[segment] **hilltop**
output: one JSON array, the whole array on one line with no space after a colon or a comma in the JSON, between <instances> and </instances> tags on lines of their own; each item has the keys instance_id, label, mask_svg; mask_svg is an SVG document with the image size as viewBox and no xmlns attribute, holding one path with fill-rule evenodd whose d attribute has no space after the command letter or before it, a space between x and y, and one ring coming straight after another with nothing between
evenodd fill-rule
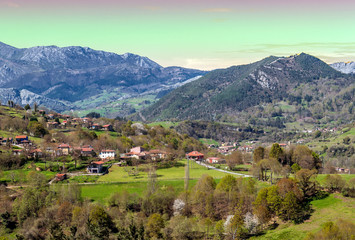
<instances>
[{"instance_id":1,"label":"hilltop","mask_svg":"<svg viewBox=\"0 0 355 240\"><path fill-rule=\"evenodd\" d=\"M321 103L325 104L334 101L342 101L342 107L331 111L339 112L343 108L352 108L354 87L355 83L355 77L337 71L321 60L308 54L304 53L287 57L276 57L272 56L251 64L231 67L212 71L196 81L187 84L169 93L153 105L140 112L148 121L177 120L210 120L219 121L224 115L237 122L241 112L255 112L259 110L262 115L266 115L264 109L267 104L283 101L288 101L291 106L294 102L299 105L308 104L307 110L312 111L311 107ZM139 119L138 114L133 119ZM314 117L315 113L309 115ZM351 115L353 110L349 110Z\"/></svg>"},{"instance_id":2,"label":"hilltop","mask_svg":"<svg viewBox=\"0 0 355 240\"><path fill-rule=\"evenodd\" d=\"M0 90L8 94L0 94L0 100L4 102L11 100L19 104L31 104L36 101L55 111L76 110L89 110L100 107L102 114L113 117L126 115L154 102L169 91L207 73L203 71L178 67L163 67L148 58L130 53L120 54L94 50L87 47L73 46L69 47L43 46L19 49L0 42ZM21 94L25 89L28 94Z\"/></svg>"}]
</instances>

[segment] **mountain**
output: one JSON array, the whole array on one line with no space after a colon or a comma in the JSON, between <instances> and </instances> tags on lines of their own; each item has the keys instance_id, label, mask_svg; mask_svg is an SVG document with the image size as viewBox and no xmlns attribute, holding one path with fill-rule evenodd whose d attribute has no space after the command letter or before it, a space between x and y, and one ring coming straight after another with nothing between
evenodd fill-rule
<instances>
[{"instance_id":1,"label":"mountain","mask_svg":"<svg viewBox=\"0 0 355 240\"><path fill-rule=\"evenodd\" d=\"M116 108L110 110L111 116L119 115L120 105L124 104L129 105L128 100L134 98L140 98L148 94L151 101L156 101L156 97L162 96L186 81L203 75L207 72L198 70L175 67L163 67L148 58L129 53L121 55L113 53L95 50L85 47L71 47L43 46L19 49L0 42L0 88L11 88L19 90L27 90L39 96L61 102L66 102L64 110L72 109L76 110L87 109L89 104L93 109L104 108L108 105L115 103ZM63 111L61 104L54 105L54 110Z\"/></svg>"},{"instance_id":2,"label":"mountain","mask_svg":"<svg viewBox=\"0 0 355 240\"><path fill-rule=\"evenodd\" d=\"M350 73L355 74L355 62L351 62L353 61L349 62L339 62L331 64L330 65L330 66L339 71L343 73L349 74Z\"/></svg>"},{"instance_id":3,"label":"mountain","mask_svg":"<svg viewBox=\"0 0 355 240\"><path fill-rule=\"evenodd\" d=\"M332 97L342 89L354 84L354 77L343 74L335 70L327 64L319 59L307 54L304 53L287 57L278 57L272 56L251 64L233 67L211 71L201 78L174 90L162 98L155 104L141 111L141 113L133 116L133 119L138 119L142 116L149 121L156 121L176 119L177 120L217 120L224 115L237 116L239 112L248 110L256 106L260 106L277 101L297 99L301 101L307 94L311 99L313 95L315 100L318 96L320 101L326 96Z\"/></svg>"}]
</instances>

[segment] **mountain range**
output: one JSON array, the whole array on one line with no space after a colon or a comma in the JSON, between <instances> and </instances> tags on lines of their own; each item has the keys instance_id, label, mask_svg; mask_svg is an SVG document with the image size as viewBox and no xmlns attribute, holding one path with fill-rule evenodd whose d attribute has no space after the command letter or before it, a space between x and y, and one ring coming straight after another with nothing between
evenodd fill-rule
<instances>
[{"instance_id":1,"label":"mountain range","mask_svg":"<svg viewBox=\"0 0 355 240\"><path fill-rule=\"evenodd\" d=\"M141 115L148 121L159 121L175 119L178 120L217 120L224 115L237 116L240 112L249 110L257 106L265 106L265 104L282 101L287 101L292 102L296 99L300 107L304 106L313 99L309 106L324 102L325 103L331 101L330 106L339 94L346 94L346 103L352 108L351 101L355 100L351 94L354 90L355 76L339 72L321 60L313 56L303 53L287 57L278 57L272 56L251 64L231 67L226 69L215 70L208 73L203 77L195 81L178 88L166 95L153 105L145 109L138 115L132 117L138 121Z\"/></svg>"},{"instance_id":2,"label":"mountain range","mask_svg":"<svg viewBox=\"0 0 355 240\"><path fill-rule=\"evenodd\" d=\"M74 46L70 47L44 46L19 49L0 42L0 100L4 103L10 100L22 105L35 103L60 112L74 111L80 115L93 111L98 112L107 117L126 116L131 115L131 119L153 121L174 119L181 120L192 119L217 120L223 115L235 116L244 111L248 111L256 106L260 106L277 101L301 99L312 97L314 102L332 100L340 94L350 95L347 99L353 99L350 94L353 90L355 62L327 64L316 57L303 53L287 57L271 56L254 63L215 70L209 72L179 67L164 67L146 57L128 53L120 55L115 53L94 50L90 48Z\"/></svg>"},{"instance_id":3,"label":"mountain range","mask_svg":"<svg viewBox=\"0 0 355 240\"><path fill-rule=\"evenodd\" d=\"M349 62L339 62L331 64L330 65L330 66L339 71L348 74L355 74L355 62L351 61Z\"/></svg>"},{"instance_id":4,"label":"mountain range","mask_svg":"<svg viewBox=\"0 0 355 240\"><path fill-rule=\"evenodd\" d=\"M131 113L147 104L149 104L173 89L198 78L207 72L179 67L163 67L148 58L129 53L121 55L113 53L95 50L85 47L71 47L43 46L21 49L0 43L0 81L1 101L12 100L20 104L24 104L36 102L57 111L74 110L96 110L106 115L116 116Z\"/></svg>"}]
</instances>

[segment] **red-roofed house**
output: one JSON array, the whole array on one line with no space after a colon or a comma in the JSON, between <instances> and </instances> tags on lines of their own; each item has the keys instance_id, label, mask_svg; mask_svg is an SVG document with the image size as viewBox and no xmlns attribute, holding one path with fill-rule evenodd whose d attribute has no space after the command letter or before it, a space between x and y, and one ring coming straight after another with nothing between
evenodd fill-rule
<instances>
[{"instance_id":1,"label":"red-roofed house","mask_svg":"<svg viewBox=\"0 0 355 240\"><path fill-rule=\"evenodd\" d=\"M16 136L15 139L17 143L18 144L22 143L24 141L28 141L28 136L24 135L18 135L20 136Z\"/></svg>"},{"instance_id":2,"label":"red-roofed house","mask_svg":"<svg viewBox=\"0 0 355 240\"><path fill-rule=\"evenodd\" d=\"M101 130L102 128L103 127L99 124L95 124L97 123L93 124L92 123L91 129L96 130Z\"/></svg>"},{"instance_id":3,"label":"red-roofed house","mask_svg":"<svg viewBox=\"0 0 355 240\"><path fill-rule=\"evenodd\" d=\"M93 157L97 155L96 154L93 148L91 147L84 147L82 148L81 149L81 155L84 156L89 157L89 156Z\"/></svg>"},{"instance_id":4,"label":"red-roofed house","mask_svg":"<svg viewBox=\"0 0 355 240\"><path fill-rule=\"evenodd\" d=\"M30 151L30 156L34 158L39 158L43 156L43 153L41 149L35 149Z\"/></svg>"},{"instance_id":5,"label":"red-roofed house","mask_svg":"<svg viewBox=\"0 0 355 240\"><path fill-rule=\"evenodd\" d=\"M151 151L150 149L149 154L152 160L163 159L167 157L167 152L161 150L155 149L152 150Z\"/></svg>"},{"instance_id":6,"label":"red-roofed house","mask_svg":"<svg viewBox=\"0 0 355 240\"><path fill-rule=\"evenodd\" d=\"M90 173L102 173L103 169L103 166L104 162L102 161L95 161L97 162L93 162L88 166L87 171Z\"/></svg>"},{"instance_id":7,"label":"red-roofed house","mask_svg":"<svg viewBox=\"0 0 355 240\"><path fill-rule=\"evenodd\" d=\"M23 153L23 149L13 149L12 151L13 155L21 155Z\"/></svg>"},{"instance_id":8,"label":"red-roofed house","mask_svg":"<svg viewBox=\"0 0 355 240\"><path fill-rule=\"evenodd\" d=\"M57 175L56 173L56 177L55 180L58 181L62 181L66 179L67 177L67 175L66 174L62 174L58 173Z\"/></svg>"},{"instance_id":9,"label":"red-roofed house","mask_svg":"<svg viewBox=\"0 0 355 240\"><path fill-rule=\"evenodd\" d=\"M113 131L113 129L112 125L109 124L101 126L103 127L103 130L108 131Z\"/></svg>"},{"instance_id":10,"label":"red-roofed house","mask_svg":"<svg viewBox=\"0 0 355 240\"><path fill-rule=\"evenodd\" d=\"M186 153L186 158L188 159L199 160L203 160L204 156L205 155L197 151L195 151L188 153L187 155Z\"/></svg>"},{"instance_id":11,"label":"red-roofed house","mask_svg":"<svg viewBox=\"0 0 355 240\"><path fill-rule=\"evenodd\" d=\"M70 155L69 154L71 150L71 146L69 144L65 144L63 143L58 146L59 154L56 155ZM61 152L61 154L60 153Z\"/></svg>"},{"instance_id":12,"label":"red-roofed house","mask_svg":"<svg viewBox=\"0 0 355 240\"><path fill-rule=\"evenodd\" d=\"M206 159L206 163L207 162L211 164L216 164L225 162L226 161L218 157L210 157Z\"/></svg>"}]
</instances>

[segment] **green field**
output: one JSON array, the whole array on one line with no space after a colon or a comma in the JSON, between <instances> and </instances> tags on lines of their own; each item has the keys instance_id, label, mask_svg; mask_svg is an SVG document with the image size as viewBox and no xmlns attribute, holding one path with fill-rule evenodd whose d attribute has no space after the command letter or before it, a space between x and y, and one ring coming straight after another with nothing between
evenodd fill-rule
<instances>
[{"instance_id":1,"label":"green field","mask_svg":"<svg viewBox=\"0 0 355 240\"><path fill-rule=\"evenodd\" d=\"M219 143L216 141L212 139L202 138L201 138L198 140L204 144L211 145L212 145L212 144L216 146L219 146Z\"/></svg>"},{"instance_id":2,"label":"green field","mask_svg":"<svg viewBox=\"0 0 355 240\"><path fill-rule=\"evenodd\" d=\"M98 179L98 182L117 182L115 183L122 182L126 183L129 182L144 182L148 180L148 172L141 168L137 176L129 176L124 167L120 167L115 165L109 169L109 174L102 176ZM175 167L163 169L158 169L156 172L158 180L174 180L183 179L185 176L185 166L178 166L180 167ZM199 165L192 161L190 161L190 179L199 179L203 174L207 174L215 178L221 178L228 174L221 172L207 169L207 168ZM185 164L187 160L180 162Z\"/></svg>"},{"instance_id":3,"label":"green field","mask_svg":"<svg viewBox=\"0 0 355 240\"><path fill-rule=\"evenodd\" d=\"M147 182L133 182L131 183L126 183L104 184L90 184L81 186L81 196L88 199L92 201L97 201L105 204L108 198L113 194L117 192L121 192L126 191L130 193L135 193L141 196L146 191L147 187ZM171 180L159 181L158 184L159 188L173 187L176 192L181 192L184 188L184 179L178 180ZM196 184L197 180L190 180L189 184L189 188L191 188Z\"/></svg>"},{"instance_id":4,"label":"green field","mask_svg":"<svg viewBox=\"0 0 355 240\"><path fill-rule=\"evenodd\" d=\"M250 238L256 240L269 240L271 239L276 240L291 239L300 240L304 238L308 232L317 232L325 222L330 221L336 222L339 218L355 222L355 199L342 197L340 194L333 194L328 197L324 199L312 201L312 205L315 210L309 220L306 220L303 224L298 224L278 222L279 226L275 230L270 230L264 235L257 237Z\"/></svg>"},{"instance_id":5,"label":"green field","mask_svg":"<svg viewBox=\"0 0 355 240\"><path fill-rule=\"evenodd\" d=\"M347 183L350 179L355 178L355 174L339 174L339 176L341 176ZM317 176L317 180L322 186L325 182L325 176L326 178L327 174L318 174Z\"/></svg>"}]
</instances>

